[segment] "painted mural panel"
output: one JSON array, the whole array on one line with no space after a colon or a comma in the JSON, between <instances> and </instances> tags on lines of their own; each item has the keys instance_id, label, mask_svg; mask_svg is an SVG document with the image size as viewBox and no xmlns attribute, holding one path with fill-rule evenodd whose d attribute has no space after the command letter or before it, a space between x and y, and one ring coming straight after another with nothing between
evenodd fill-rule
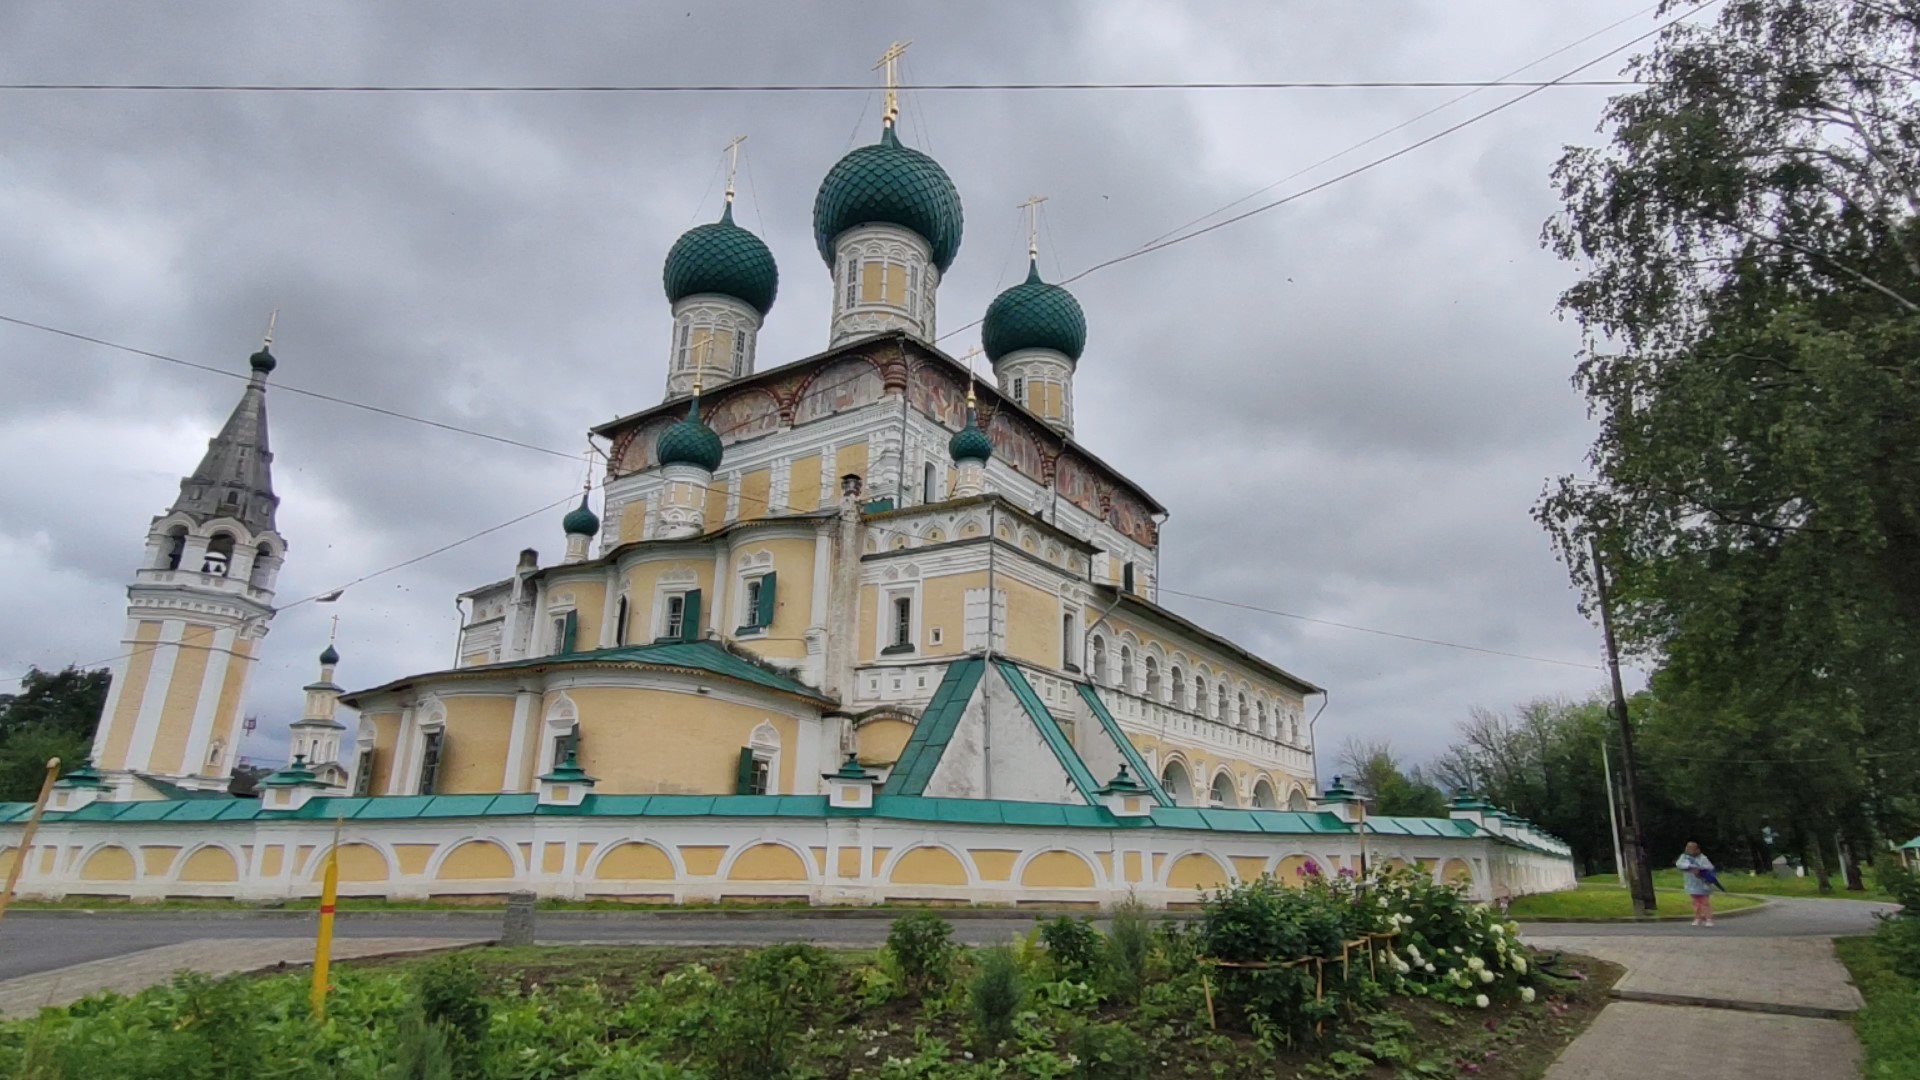
<instances>
[{"instance_id":1,"label":"painted mural panel","mask_svg":"<svg viewBox=\"0 0 1920 1080\"><path fill-rule=\"evenodd\" d=\"M936 419L950 429L957 430L965 424L966 387L964 381L944 365L926 363L917 367L912 374L909 386L910 403L921 412Z\"/></svg>"},{"instance_id":2,"label":"painted mural panel","mask_svg":"<svg viewBox=\"0 0 1920 1080\"><path fill-rule=\"evenodd\" d=\"M794 408L794 424L802 424L880 400L884 395L884 384L878 368L864 358L850 358L834 362L822 369L808 383Z\"/></svg>"},{"instance_id":3,"label":"painted mural panel","mask_svg":"<svg viewBox=\"0 0 1920 1080\"><path fill-rule=\"evenodd\" d=\"M716 402L708 413L703 405L703 414L709 425L724 443L728 444L770 433L779 429L779 408L777 400L769 393L756 389L749 389L722 398Z\"/></svg>"},{"instance_id":4,"label":"painted mural panel","mask_svg":"<svg viewBox=\"0 0 1920 1080\"><path fill-rule=\"evenodd\" d=\"M1022 474L1040 482L1045 482L1045 457L1040 442L1024 424L1005 412L994 414L988 426L988 432L993 445L995 457L1009 464Z\"/></svg>"}]
</instances>

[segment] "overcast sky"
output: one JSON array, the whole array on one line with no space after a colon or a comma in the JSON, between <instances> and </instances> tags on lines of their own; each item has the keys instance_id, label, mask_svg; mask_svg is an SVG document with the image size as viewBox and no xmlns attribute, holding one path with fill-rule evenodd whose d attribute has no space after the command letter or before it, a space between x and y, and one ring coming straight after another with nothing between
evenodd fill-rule
<instances>
[{"instance_id":1,"label":"overcast sky","mask_svg":"<svg viewBox=\"0 0 1920 1080\"><path fill-rule=\"evenodd\" d=\"M846 149L878 137L879 94L223 94L11 92L0 93L0 312L243 373L270 309L281 309L273 380L574 451L590 425L659 401L670 330L659 265L678 233L719 213L721 146L748 134L737 219L769 241L783 276L758 352L765 368L825 347L830 289L809 230L818 180ZM1547 477L1579 469L1593 428L1568 381L1579 336L1553 309L1572 272L1538 247L1540 223L1557 208L1547 176L1564 143L1593 142L1606 88L1559 88L1298 202L1075 283L1091 332L1076 381L1077 437L1166 503L1163 587L1336 621L1593 665L1600 649L1530 508ZM908 76L922 82L1485 79L1501 75L1637 12L1638 17L1528 72L1549 79L1653 26L1641 0L1318 3L673 4L73 3L0 7L0 69L8 82L632 84L863 83L890 40L911 39ZM1020 278L1021 199L1046 194L1042 267L1051 280L1128 250L1449 99L1461 90L910 93L901 132L951 173L966 205L966 237L939 299L943 332L975 319L995 292ZM241 382L0 323L0 677L113 657L148 521L168 505L239 394ZM579 484L579 464L281 392L269 396L280 528L290 544L280 601L314 594L558 500ZM1441 751L1467 709L1598 689L1600 671L1434 647L1166 595L1167 604L1333 691L1319 730L1323 776L1346 737L1386 738L1416 761ZM456 592L507 575L522 545L560 555L558 509L275 619L248 699L262 726L243 754L280 757L332 614L341 616L342 681L358 688L452 660ZM1291 192L1452 124L1517 92L1491 89L1274 190ZM978 340L971 329L941 343L956 356ZM1625 54L1585 74L1616 76Z\"/></svg>"}]
</instances>

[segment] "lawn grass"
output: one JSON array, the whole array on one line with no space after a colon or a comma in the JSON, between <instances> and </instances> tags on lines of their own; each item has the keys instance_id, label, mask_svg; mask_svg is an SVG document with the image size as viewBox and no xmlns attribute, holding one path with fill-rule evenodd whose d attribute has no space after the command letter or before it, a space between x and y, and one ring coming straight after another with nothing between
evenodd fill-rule
<instances>
[{"instance_id":1,"label":"lawn grass","mask_svg":"<svg viewBox=\"0 0 1920 1080\"><path fill-rule=\"evenodd\" d=\"M1566 918L1629 918L1633 915L1629 892L1610 882L1605 884L1590 881L1582 883L1576 890L1529 895L1513 898L1508 913L1516 920L1549 921ZM1664 916L1691 915L1690 903L1683 891L1672 889L1657 890L1658 914ZM1745 896L1716 893L1713 899L1714 910L1719 913L1754 907L1763 901Z\"/></svg>"},{"instance_id":2,"label":"lawn grass","mask_svg":"<svg viewBox=\"0 0 1920 1080\"><path fill-rule=\"evenodd\" d=\"M1895 972L1873 936L1838 938L1834 943L1836 952L1865 1000L1865 1007L1853 1016L1851 1021L1866 1052L1864 1076L1870 1079L1920 1077L1920 984Z\"/></svg>"},{"instance_id":3,"label":"lawn grass","mask_svg":"<svg viewBox=\"0 0 1920 1080\"><path fill-rule=\"evenodd\" d=\"M1757 895L1802 898L1827 898L1891 902L1892 898L1873 884L1871 874L1864 875L1868 886L1864 892L1849 892L1844 889L1844 880L1835 876L1833 893L1820 894L1817 879L1811 876L1800 878L1778 878L1770 874L1761 875L1741 870L1722 869L1717 872L1721 882L1731 892ZM1683 884L1681 872L1673 867L1653 871L1656 889L1681 889ZM1582 883L1610 884L1617 885L1618 879L1613 873L1582 877Z\"/></svg>"}]
</instances>

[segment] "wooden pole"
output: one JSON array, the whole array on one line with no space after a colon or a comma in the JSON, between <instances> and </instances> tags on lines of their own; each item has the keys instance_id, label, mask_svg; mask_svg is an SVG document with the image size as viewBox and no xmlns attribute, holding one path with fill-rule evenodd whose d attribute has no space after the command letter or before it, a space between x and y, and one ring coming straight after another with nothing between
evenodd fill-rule
<instances>
[{"instance_id":1,"label":"wooden pole","mask_svg":"<svg viewBox=\"0 0 1920 1080\"><path fill-rule=\"evenodd\" d=\"M330 957L337 897L338 871L337 857L343 820L338 818L324 873L319 922L310 993L310 1006L315 1020L324 1019L326 998L329 989Z\"/></svg>"},{"instance_id":2,"label":"wooden pole","mask_svg":"<svg viewBox=\"0 0 1920 1080\"><path fill-rule=\"evenodd\" d=\"M30 854L32 841L59 773L60 759L56 757L47 760L45 776L33 811L23 832L14 863L9 870L4 888L0 888L0 918L3 916L13 897L20 877Z\"/></svg>"},{"instance_id":3,"label":"wooden pole","mask_svg":"<svg viewBox=\"0 0 1920 1080\"><path fill-rule=\"evenodd\" d=\"M1644 917L1656 913L1656 903L1638 793L1633 735L1619 667L1616 637L1614 632L1605 570L1601 561L1597 538L1590 537L1591 565L1606 649L1613 710L1619 727L1622 743L1622 777L1626 822L1623 844L1629 867L1628 884L1635 916Z\"/></svg>"}]
</instances>

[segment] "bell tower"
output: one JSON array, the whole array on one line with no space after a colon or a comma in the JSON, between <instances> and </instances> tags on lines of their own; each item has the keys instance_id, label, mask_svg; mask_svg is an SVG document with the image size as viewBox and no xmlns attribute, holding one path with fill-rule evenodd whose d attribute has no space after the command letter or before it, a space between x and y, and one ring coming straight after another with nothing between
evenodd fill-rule
<instances>
[{"instance_id":1,"label":"bell tower","mask_svg":"<svg viewBox=\"0 0 1920 1080\"><path fill-rule=\"evenodd\" d=\"M192 474L183 479L174 505L151 522L144 559L131 581L122 655L112 664L112 682L95 737L92 758L115 799L139 798L138 777L147 776L192 789L225 790L241 730L243 695L255 654L273 613L274 588L287 545L274 526L278 499L272 490L265 396L268 376L277 363L270 351L273 329L271 319L264 344L249 360L252 373L240 399Z\"/></svg>"}]
</instances>

